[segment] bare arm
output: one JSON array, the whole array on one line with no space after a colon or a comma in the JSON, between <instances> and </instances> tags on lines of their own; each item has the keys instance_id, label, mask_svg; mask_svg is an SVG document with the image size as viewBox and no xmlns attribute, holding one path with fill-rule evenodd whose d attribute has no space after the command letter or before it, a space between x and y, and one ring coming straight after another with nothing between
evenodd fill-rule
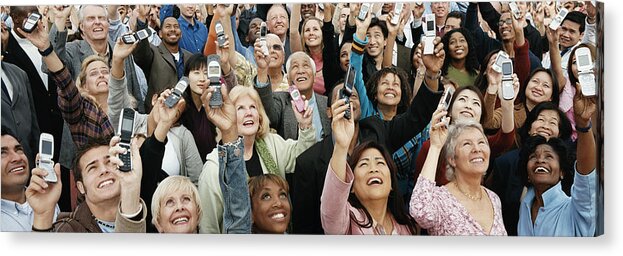
<instances>
[{"instance_id":1,"label":"bare arm","mask_svg":"<svg viewBox=\"0 0 623 256\"><path fill-rule=\"evenodd\" d=\"M301 39L301 35L299 29L299 22L301 22L301 16L300 14L301 4L294 4L291 15L290 20L290 43L291 53L293 53L299 51L303 51Z\"/></svg>"}]
</instances>

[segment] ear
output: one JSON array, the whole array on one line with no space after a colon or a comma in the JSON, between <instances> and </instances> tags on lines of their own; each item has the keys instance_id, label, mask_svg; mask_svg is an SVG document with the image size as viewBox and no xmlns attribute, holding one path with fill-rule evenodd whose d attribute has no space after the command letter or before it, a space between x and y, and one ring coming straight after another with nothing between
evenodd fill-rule
<instances>
[{"instance_id":1,"label":"ear","mask_svg":"<svg viewBox=\"0 0 623 256\"><path fill-rule=\"evenodd\" d=\"M85 195L86 193L83 182L81 181L77 181L76 184L76 186L78 190L81 194Z\"/></svg>"},{"instance_id":2,"label":"ear","mask_svg":"<svg viewBox=\"0 0 623 256\"><path fill-rule=\"evenodd\" d=\"M163 233L163 230L160 224L159 223L155 223L155 226L159 233Z\"/></svg>"},{"instance_id":3,"label":"ear","mask_svg":"<svg viewBox=\"0 0 623 256\"><path fill-rule=\"evenodd\" d=\"M456 168L456 163L454 158L448 157L446 160L447 163L454 168Z\"/></svg>"}]
</instances>

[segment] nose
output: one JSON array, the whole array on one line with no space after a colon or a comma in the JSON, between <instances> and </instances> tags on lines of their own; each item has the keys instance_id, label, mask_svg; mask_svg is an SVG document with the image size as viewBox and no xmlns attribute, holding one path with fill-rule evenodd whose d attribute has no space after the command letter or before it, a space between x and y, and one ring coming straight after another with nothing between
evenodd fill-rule
<instances>
[{"instance_id":1,"label":"nose","mask_svg":"<svg viewBox=\"0 0 623 256\"><path fill-rule=\"evenodd\" d=\"M273 204L272 207L275 208L281 208L282 204L281 200L278 197L273 200Z\"/></svg>"}]
</instances>

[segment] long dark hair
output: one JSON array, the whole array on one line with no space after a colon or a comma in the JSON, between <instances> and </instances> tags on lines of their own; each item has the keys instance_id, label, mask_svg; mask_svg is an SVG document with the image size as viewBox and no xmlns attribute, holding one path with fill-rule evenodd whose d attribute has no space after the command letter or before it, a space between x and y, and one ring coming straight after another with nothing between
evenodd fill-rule
<instances>
[{"instance_id":1,"label":"long dark hair","mask_svg":"<svg viewBox=\"0 0 623 256\"><path fill-rule=\"evenodd\" d=\"M397 107L397 114L404 113L410 105L410 101L412 92L411 91L412 89L410 85L407 73L403 69L399 67L386 67L374 73L368 80L366 84L369 89L367 92L368 97L372 102L373 107L378 110L378 100L376 97L378 86L382 78L389 74L393 74L399 77L400 81L401 97L400 101Z\"/></svg>"},{"instance_id":2,"label":"long dark hair","mask_svg":"<svg viewBox=\"0 0 623 256\"><path fill-rule=\"evenodd\" d=\"M467 42L468 46L468 53L466 57L465 64L466 69L470 75L477 75L479 67L479 63L477 58L477 54L474 41L472 37L470 32L464 28L458 28L448 32L443 35L442 41L446 54L442 68L442 75L447 75L449 64L450 66L451 60L449 46L449 41L452 34L457 33L461 33L465 38Z\"/></svg>"},{"instance_id":3,"label":"long dark hair","mask_svg":"<svg viewBox=\"0 0 623 256\"><path fill-rule=\"evenodd\" d=\"M398 183L396 174L397 168L388 150L382 145L375 141L367 141L358 145L354 150L348 161L349 166L354 167L365 150L372 148L376 149L381 153L387 164L390 171L391 181L391 190L388 198L388 202L387 206L397 223L407 226L412 234L417 234L419 229L414 219L406 212L402 198L402 197L399 193ZM359 226L363 228L368 228L372 227L372 218L369 212L362 204L354 193L350 193L348 200L351 205L365 214L366 218L365 220L358 220L352 211L350 214L350 218Z\"/></svg>"},{"instance_id":4,"label":"long dark hair","mask_svg":"<svg viewBox=\"0 0 623 256\"><path fill-rule=\"evenodd\" d=\"M532 78L539 72L543 72L547 73L550 77L552 81L552 98L551 102L555 103L557 106L559 103L560 94L559 87L559 83L556 77L550 69L542 68L544 67L541 67L537 68L531 72L528 78L524 83L522 87L520 87L520 90L517 97L520 101L525 106L526 102L526 98L525 93L527 89L527 86ZM526 107L526 111L528 111L527 109Z\"/></svg>"},{"instance_id":5,"label":"long dark hair","mask_svg":"<svg viewBox=\"0 0 623 256\"><path fill-rule=\"evenodd\" d=\"M562 189L567 195L570 195L570 190L574 180L572 159L570 156L569 151L564 141L559 138L553 137L548 140L540 135L530 136L524 140L525 144L520 148L519 167L518 175L523 184L528 187L533 186L528 180L528 163L530 155L535 152L537 147L540 145L550 145L559 157L559 162L560 170L564 177L561 181Z\"/></svg>"},{"instance_id":6,"label":"long dark hair","mask_svg":"<svg viewBox=\"0 0 623 256\"><path fill-rule=\"evenodd\" d=\"M578 48L584 47L588 48L591 53L592 61L595 62L597 56L596 55L596 48L592 44L582 43L581 44L575 47L571 52L567 65L568 78L570 83L572 87L575 87L578 80L573 73L572 68L573 62L574 64L573 57L574 55L575 57L575 53Z\"/></svg>"}]
</instances>

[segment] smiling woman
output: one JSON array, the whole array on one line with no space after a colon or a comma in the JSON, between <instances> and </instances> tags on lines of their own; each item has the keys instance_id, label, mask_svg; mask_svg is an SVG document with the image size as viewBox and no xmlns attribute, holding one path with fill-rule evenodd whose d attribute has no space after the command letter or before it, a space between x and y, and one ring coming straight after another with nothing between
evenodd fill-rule
<instances>
[{"instance_id":1,"label":"smiling woman","mask_svg":"<svg viewBox=\"0 0 623 256\"><path fill-rule=\"evenodd\" d=\"M201 217L201 202L198 191L195 185L191 182L189 178L184 176L169 176L162 181L158 186L153 195L151 209L153 218L152 221L160 233L197 233L198 229L198 224Z\"/></svg>"}]
</instances>

